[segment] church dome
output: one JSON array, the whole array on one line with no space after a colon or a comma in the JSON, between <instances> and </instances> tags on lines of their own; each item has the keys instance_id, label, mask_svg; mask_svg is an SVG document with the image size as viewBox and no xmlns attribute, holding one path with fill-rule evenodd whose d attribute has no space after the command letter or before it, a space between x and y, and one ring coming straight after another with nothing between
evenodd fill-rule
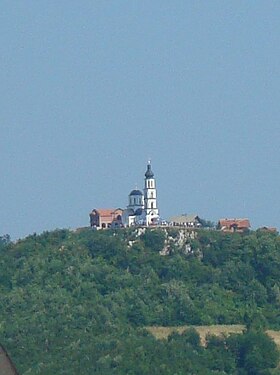
<instances>
[{"instance_id":1,"label":"church dome","mask_svg":"<svg viewBox=\"0 0 280 375\"><path fill-rule=\"evenodd\" d=\"M142 196L143 195L142 191L138 190L139 189L134 189L134 191L133 189L129 195L130 196Z\"/></svg>"},{"instance_id":2,"label":"church dome","mask_svg":"<svg viewBox=\"0 0 280 375\"><path fill-rule=\"evenodd\" d=\"M148 178L152 178L154 177L154 173L153 173L151 168L151 164L149 163L147 166L147 170L145 174L145 177Z\"/></svg>"},{"instance_id":3,"label":"church dome","mask_svg":"<svg viewBox=\"0 0 280 375\"><path fill-rule=\"evenodd\" d=\"M142 208L138 208L135 212L136 217L137 216L141 216L143 212L143 209Z\"/></svg>"}]
</instances>

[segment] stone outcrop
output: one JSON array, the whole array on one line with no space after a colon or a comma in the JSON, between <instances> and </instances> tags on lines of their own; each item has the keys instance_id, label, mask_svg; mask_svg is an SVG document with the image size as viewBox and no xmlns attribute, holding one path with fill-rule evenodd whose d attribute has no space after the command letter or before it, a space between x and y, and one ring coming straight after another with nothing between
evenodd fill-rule
<instances>
[{"instance_id":1,"label":"stone outcrop","mask_svg":"<svg viewBox=\"0 0 280 375\"><path fill-rule=\"evenodd\" d=\"M131 248L138 238L146 232L146 230L161 230L165 234L165 238L164 245L159 253L163 256L169 255L173 253L178 252L182 253L186 255L193 253L192 242L197 236L197 231L188 229L166 228L154 228L154 229L143 227L139 227L134 230L132 234L133 240L130 239L127 246Z\"/></svg>"}]
</instances>

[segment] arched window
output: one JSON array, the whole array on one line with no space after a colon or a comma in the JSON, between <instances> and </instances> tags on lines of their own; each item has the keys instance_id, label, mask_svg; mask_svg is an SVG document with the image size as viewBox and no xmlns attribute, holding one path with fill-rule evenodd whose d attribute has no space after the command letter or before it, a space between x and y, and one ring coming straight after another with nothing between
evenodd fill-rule
<instances>
[{"instance_id":1,"label":"arched window","mask_svg":"<svg viewBox=\"0 0 280 375\"><path fill-rule=\"evenodd\" d=\"M151 207L153 210L154 206L154 202L151 202Z\"/></svg>"}]
</instances>

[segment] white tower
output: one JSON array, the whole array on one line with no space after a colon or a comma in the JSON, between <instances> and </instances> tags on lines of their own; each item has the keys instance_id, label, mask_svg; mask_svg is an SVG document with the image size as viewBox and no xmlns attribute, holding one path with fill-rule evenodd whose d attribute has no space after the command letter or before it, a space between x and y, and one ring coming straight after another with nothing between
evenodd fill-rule
<instances>
[{"instance_id":1,"label":"white tower","mask_svg":"<svg viewBox=\"0 0 280 375\"><path fill-rule=\"evenodd\" d=\"M152 173L151 164L149 160L147 167L147 170L145 174L144 198L144 208L146 219L146 224L147 226L151 225L156 224L157 221L159 217L159 211L157 207L157 199L156 184L154 176L154 175L153 171Z\"/></svg>"}]
</instances>

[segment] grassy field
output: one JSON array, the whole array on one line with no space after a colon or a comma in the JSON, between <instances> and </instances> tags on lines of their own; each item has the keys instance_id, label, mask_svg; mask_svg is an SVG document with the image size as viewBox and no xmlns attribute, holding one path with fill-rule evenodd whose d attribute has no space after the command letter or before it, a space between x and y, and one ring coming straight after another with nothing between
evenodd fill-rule
<instances>
[{"instance_id":1,"label":"grassy field","mask_svg":"<svg viewBox=\"0 0 280 375\"><path fill-rule=\"evenodd\" d=\"M212 325L210 326L191 326L169 327L161 327L157 326L147 327L147 330L157 338L155 339L166 339L171 333L175 332L182 333L187 329L192 327L196 329L200 336L201 342L204 346L207 334L215 335L219 336L224 335L228 335L231 333L241 333L245 329L245 325ZM280 349L280 331L266 330L267 334L273 339Z\"/></svg>"},{"instance_id":2,"label":"grassy field","mask_svg":"<svg viewBox=\"0 0 280 375\"><path fill-rule=\"evenodd\" d=\"M280 331L268 330L266 332L274 341L279 348L280 348Z\"/></svg>"}]
</instances>

